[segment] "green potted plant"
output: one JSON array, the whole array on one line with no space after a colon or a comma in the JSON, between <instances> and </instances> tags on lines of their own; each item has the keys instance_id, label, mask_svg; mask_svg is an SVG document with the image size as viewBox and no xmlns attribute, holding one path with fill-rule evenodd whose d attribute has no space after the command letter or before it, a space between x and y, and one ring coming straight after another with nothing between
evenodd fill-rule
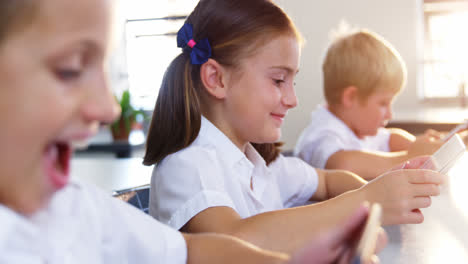
<instances>
[{"instance_id":1,"label":"green potted plant","mask_svg":"<svg viewBox=\"0 0 468 264\"><path fill-rule=\"evenodd\" d=\"M112 135L115 141L128 141L129 135L132 129L133 125L137 121L137 116L141 115L146 120L146 114L141 110L137 110L131 105L130 94L128 90L125 90L122 94L120 101L116 96L116 101L120 104L121 110L121 114L119 118L112 123L110 127Z\"/></svg>"}]
</instances>

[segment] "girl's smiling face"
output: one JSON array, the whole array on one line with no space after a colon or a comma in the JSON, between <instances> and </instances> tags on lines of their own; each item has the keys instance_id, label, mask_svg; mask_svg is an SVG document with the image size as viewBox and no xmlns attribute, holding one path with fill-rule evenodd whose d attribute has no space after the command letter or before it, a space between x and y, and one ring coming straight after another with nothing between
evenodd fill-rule
<instances>
[{"instance_id":1,"label":"girl's smiling face","mask_svg":"<svg viewBox=\"0 0 468 264\"><path fill-rule=\"evenodd\" d=\"M281 127L289 109L297 106L297 100L294 88L294 79L298 71L300 55L300 49L298 41L294 36L284 34L269 41L253 56L243 59L237 73L232 75L228 84L229 87L225 103L225 118L231 126L224 131L233 142L242 149L247 142L260 143L272 143L278 141L281 135Z\"/></svg>"},{"instance_id":2,"label":"girl's smiling face","mask_svg":"<svg viewBox=\"0 0 468 264\"><path fill-rule=\"evenodd\" d=\"M31 214L45 204L54 192L65 186L68 182L71 154L71 142L84 140L96 133L100 121L110 122L119 114L119 109L114 100L106 80L105 61L109 43L111 12L111 1L107 0L39 0L33 22L19 31L10 33L0 44L0 121L2 125L0 132L0 203L24 214Z\"/></svg>"}]
</instances>

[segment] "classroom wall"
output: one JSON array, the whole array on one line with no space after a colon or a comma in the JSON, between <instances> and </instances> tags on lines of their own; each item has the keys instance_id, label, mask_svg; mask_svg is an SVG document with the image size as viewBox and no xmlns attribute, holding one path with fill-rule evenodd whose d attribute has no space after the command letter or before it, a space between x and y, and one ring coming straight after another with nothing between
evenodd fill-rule
<instances>
[{"instance_id":1,"label":"classroom wall","mask_svg":"<svg viewBox=\"0 0 468 264\"><path fill-rule=\"evenodd\" d=\"M296 90L299 101L298 107L289 112L284 124L282 140L286 142L285 149L292 149L301 131L308 123L311 111L319 104L323 102L322 88L321 63L328 41L328 34L331 29L336 28L342 19L355 26L365 27L378 33L391 42L400 53L407 65L408 71L408 80L407 85L394 104L394 110L399 111L419 106L418 98L419 76L418 62L422 56L421 42L422 36L422 0L328 0L324 1L310 0L275 0L292 18L306 39L306 43L303 49L301 61L301 68L296 80Z\"/></svg>"}]
</instances>

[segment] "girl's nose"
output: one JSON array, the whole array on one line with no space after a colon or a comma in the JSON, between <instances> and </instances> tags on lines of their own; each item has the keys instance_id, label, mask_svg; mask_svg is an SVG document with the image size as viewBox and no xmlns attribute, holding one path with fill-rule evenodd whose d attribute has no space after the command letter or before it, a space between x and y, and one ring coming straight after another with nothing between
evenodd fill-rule
<instances>
[{"instance_id":1,"label":"girl's nose","mask_svg":"<svg viewBox=\"0 0 468 264\"><path fill-rule=\"evenodd\" d=\"M294 85L290 85L290 87L286 89L283 95L282 102L283 100L283 104L289 108L293 108L297 106L298 102L298 100L295 92Z\"/></svg>"},{"instance_id":2,"label":"girl's nose","mask_svg":"<svg viewBox=\"0 0 468 264\"><path fill-rule=\"evenodd\" d=\"M103 71L103 74L99 74L96 78L93 83L95 85L91 85L87 88L90 90L86 99L86 103L83 105L82 110L83 115L86 121L96 121L104 123L109 123L113 122L116 118L120 116L121 111L120 107L117 102L113 95L109 85L108 81Z\"/></svg>"}]
</instances>

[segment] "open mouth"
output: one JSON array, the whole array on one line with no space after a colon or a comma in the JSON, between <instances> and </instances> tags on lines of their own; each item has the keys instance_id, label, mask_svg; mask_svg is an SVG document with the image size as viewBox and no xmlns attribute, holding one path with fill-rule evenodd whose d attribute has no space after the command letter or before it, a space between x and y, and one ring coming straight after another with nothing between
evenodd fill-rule
<instances>
[{"instance_id":1,"label":"open mouth","mask_svg":"<svg viewBox=\"0 0 468 264\"><path fill-rule=\"evenodd\" d=\"M53 142L46 147L43 158L43 163L47 177L54 188L59 189L65 186L68 182L69 178L70 166L70 162L72 151L72 149L69 143L59 142Z\"/></svg>"}]
</instances>

